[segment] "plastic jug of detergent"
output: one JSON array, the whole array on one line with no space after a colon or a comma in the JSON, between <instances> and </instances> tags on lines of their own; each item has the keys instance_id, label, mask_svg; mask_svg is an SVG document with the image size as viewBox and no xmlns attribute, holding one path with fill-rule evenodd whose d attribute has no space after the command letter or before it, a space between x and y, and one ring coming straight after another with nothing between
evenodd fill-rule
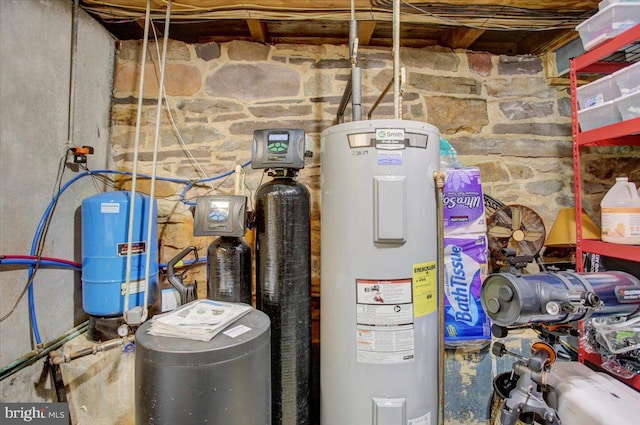
<instances>
[{"instance_id":1,"label":"plastic jug of detergent","mask_svg":"<svg viewBox=\"0 0 640 425\"><path fill-rule=\"evenodd\" d=\"M601 226L602 232L601 237L603 241L617 244L640 245L640 196L633 182L628 182L628 177L617 177L614 185L607 193L601 202Z\"/></svg>"}]
</instances>

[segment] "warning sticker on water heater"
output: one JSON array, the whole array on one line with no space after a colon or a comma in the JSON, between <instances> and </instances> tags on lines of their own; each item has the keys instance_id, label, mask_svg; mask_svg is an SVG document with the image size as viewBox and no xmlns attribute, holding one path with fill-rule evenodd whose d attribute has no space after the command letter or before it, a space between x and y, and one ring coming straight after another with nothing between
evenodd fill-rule
<instances>
[{"instance_id":1,"label":"warning sticker on water heater","mask_svg":"<svg viewBox=\"0 0 640 425\"><path fill-rule=\"evenodd\" d=\"M413 302L412 279L380 280L356 279L356 321L357 343L357 361L363 363L388 364L411 362L414 358L414 323Z\"/></svg>"}]
</instances>

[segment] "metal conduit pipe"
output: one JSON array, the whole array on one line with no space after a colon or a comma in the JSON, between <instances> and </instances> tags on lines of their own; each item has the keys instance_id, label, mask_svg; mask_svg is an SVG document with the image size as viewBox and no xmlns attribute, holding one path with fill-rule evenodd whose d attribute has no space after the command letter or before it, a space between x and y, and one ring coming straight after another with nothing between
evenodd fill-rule
<instances>
[{"instance_id":1,"label":"metal conduit pipe","mask_svg":"<svg viewBox=\"0 0 640 425\"><path fill-rule=\"evenodd\" d=\"M349 41L350 57L352 61L352 66L356 66L354 60L356 56L356 51L355 53L356 48L357 32L357 22L355 16L355 0L351 0L350 9L351 7L350 16L350 24Z\"/></svg>"},{"instance_id":2,"label":"metal conduit pipe","mask_svg":"<svg viewBox=\"0 0 640 425\"><path fill-rule=\"evenodd\" d=\"M393 5L393 62L394 84L394 118L396 119L400 118L400 64L400 10L400 0L394 0Z\"/></svg>"},{"instance_id":3,"label":"metal conduit pipe","mask_svg":"<svg viewBox=\"0 0 640 425\"><path fill-rule=\"evenodd\" d=\"M358 121L362 119L362 88L361 90L362 82L362 72L361 68L356 66L357 67L352 68L352 72L351 77L352 83L351 85L353 89L352 96L352 121Z\"/></svg>"},{"instance_id":4,"label":"metal conduit pipe","mask_svg":"<svg viewBox=\"0 0 640 425\"><path fill-rule=\"evenodd\" d=\"M350 41L349 45L350 49L350 54L352 69L351 75L352 99L352 121L358 121L362 119L362 72L361 68L357 66L357 58L359 42L357 35L358 31L357 21L355 17L355 2L352 0L351 3Z\"/></svg>"},{"instance_id":5,"label":"metal conduit pipe","mask_svg":"<svg viewBox=\"0 0 640 425\"><path fill-rule=\"evenodd\" d=\"M352 103L352 121L358 121L362 119L362 72L361 68L357 66L357 51L358 47L357 28L357 22L355 18L355 9L353 0L351 2L351 19L349 29L349 56L352 67L350 77L348 81L339 106L336 117L336 124L344 123L344 111L350 98Z\"/></svg>"}]
</instances>

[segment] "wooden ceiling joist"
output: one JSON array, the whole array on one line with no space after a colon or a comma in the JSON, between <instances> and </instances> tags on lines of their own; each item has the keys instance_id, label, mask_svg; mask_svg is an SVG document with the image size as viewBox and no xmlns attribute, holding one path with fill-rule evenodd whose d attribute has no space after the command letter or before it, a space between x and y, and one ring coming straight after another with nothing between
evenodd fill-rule
<instances>
[{"instance_id":1,"label":"wooden ceiling joist","mask_svg":"<svg viewBox=\"0 0 640 425\"><path fill-rule=\"evenodd\" d=\"M374 32L376 25L376 21L358 21L358 40L360 45L366 45L370 44L372 36Z\"/></svg>"},{"instance_id":2,"label":"wooden ceiling joist","mask_svg":"<svg viewBox=\"0 0 640 425\"><path fill-rule=\"evenodd\" d=\"M358 20L358 39L361 46L388 46L392 41L392 0L354 0L354 12L351 12L351 0L257 0L248 3L243 0L173 0L171 25L182 24L179 31L171 34L175 39L187 42L208 39L220 42L236 39L248 40L263 43L274 43L278 40L314 44L348 44L349 38L346 30L352 17ZM499 54L538 54L555 50L576 35L575 27L597 11L599 0L542 0L535 2L528 0L442 0L438 2L403 2L400 13L401 45L419 47L436 44L452 48L476 50ZM147 0L80 0L82 8L102 22L118 39L139 39L142 35L140 19L144 14ZM162 27L167 0L151 0L151 17ZM299 28L289 31L295 23Z\"/></svg>"},{"instance_id":3,"label":"wooden ceiling joist","mask_svg":"<svg viewBox=\"0 0 640 425\"><path fill-rule=\"evenodd\" d=\"M456 27L447 32L443 38L442 42L445 46L453 48L467 48L473 44L485 31L481 29L468 28L462 27Z\"/></svg>"},{"instance_id":4,"label":"wooden ceiling joist","mask_svg":"<svg viewBox=\"0 0 640 425\"><path fill-rule=\"evenodd\" d=\"M267 27L265 23L260 20L254 19L249 19L246 21L252 38L255 42L266 43L268 38Z\"/></svg>"}]
</instances>

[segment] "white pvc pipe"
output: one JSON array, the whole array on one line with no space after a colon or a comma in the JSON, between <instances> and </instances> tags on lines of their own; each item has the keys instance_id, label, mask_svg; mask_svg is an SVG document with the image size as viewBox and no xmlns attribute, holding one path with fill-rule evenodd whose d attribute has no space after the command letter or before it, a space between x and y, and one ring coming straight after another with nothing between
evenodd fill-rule
<instances>
[{"instance_id":1,"label":"white pvc pipe","mask_svg":"<svg viewBox=\"0 0 640 425\"><path fill-rule=\"evenodd\" d=\"M145 269L144 290L144 301L143 306L142 323L148 318L148 301L149 285L151 256L150 255L154 222L153 217L156 212L154 208L156 175L157 169L157 161L159 145L159 138L162 109L164 82L169 34L172 0L168 0L165 19L162 57L161 62L158 96L153 156L150 190L150 198L149 213L147 231L147 252Z\"/></svg>"},{"instance_id":2,"label":"white pvc pipe","mask_svg":"<svg viewBox=\"0 0 640 425\"><path fill-rule=\"evenodd\" d=\"M245 179L245 174L243 169L241 165L237 164L235 168L234 179L234 195L240 196L244 196L245 190L244 191Z\"/></svg>"},{"instance_id":3,"label":"white pvc pipe","mask_svg":"<svg viewBox=\"0 0 640 425\"><path fill-rule=\"evenodd\" d=\"M125 283L125 294L123 315L125 322L128 322L127 314L129 309L130 288L131 274L132 250L133 229L134 223L136 184L137 180L137 171L142 109L143 105L146 58L148 43L150 16L150 10L151 0L147 0L145 19L142 54L140 69L140 75L135 135L134 143L133 162L130 204L129 207L129 221L127 243L126 274Z\"/></svg>"}]
</instances>

